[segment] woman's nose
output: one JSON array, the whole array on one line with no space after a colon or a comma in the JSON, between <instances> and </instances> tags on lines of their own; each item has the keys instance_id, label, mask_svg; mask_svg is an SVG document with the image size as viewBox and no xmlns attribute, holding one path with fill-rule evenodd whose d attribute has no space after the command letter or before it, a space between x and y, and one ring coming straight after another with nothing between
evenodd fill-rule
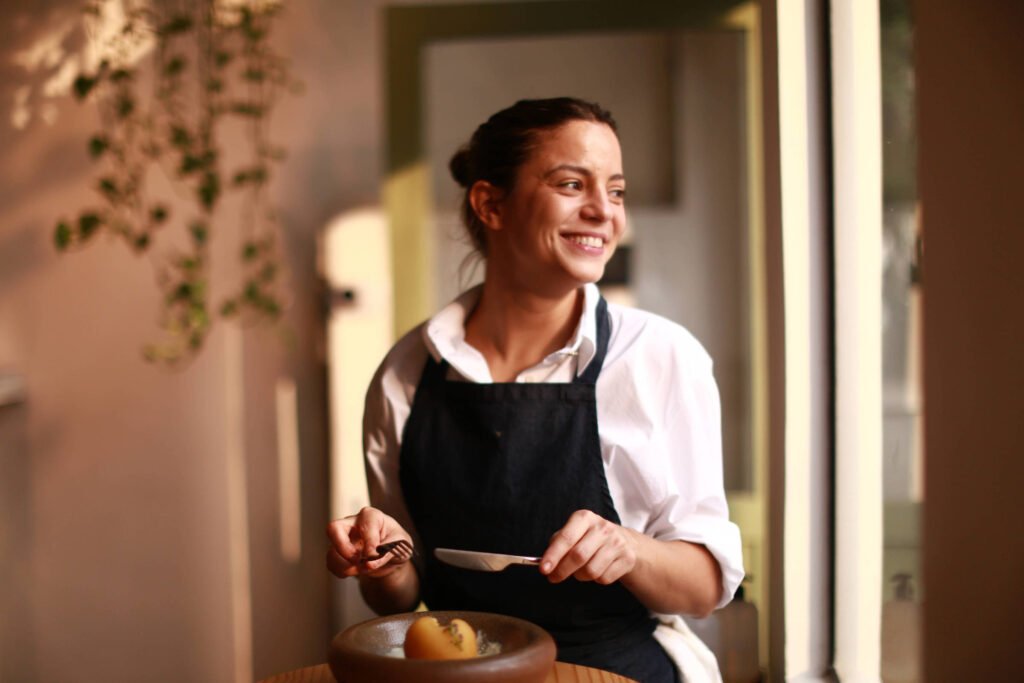
<instances>
[{"instance_id":1,"label":"woman's nose","mask_svg":"<svg viewBox=\"0 0 1024 683\"><path fill-rule=\"evenodd\" d=\"M588 194L587 201L583 208L582 213L584 217L594 221L603 222L609 220L612 214L612 206L608 193L600 189L596 189Z\"/></svg>"}]
</instances>

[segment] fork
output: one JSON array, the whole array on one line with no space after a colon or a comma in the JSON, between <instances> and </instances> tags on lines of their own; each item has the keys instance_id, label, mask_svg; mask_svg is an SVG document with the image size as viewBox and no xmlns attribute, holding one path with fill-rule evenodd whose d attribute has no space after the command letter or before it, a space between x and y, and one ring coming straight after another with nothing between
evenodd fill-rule
<instances>
[{"instance_id":1,"label":"fork","mask_svg":"<svg viewBox=\"0 0 1024 683\"><path fill-rule=\"evenodd\" d=\"M412 543L404 539L399 540L386 543L379 545L375 548L376 555L372 557L363 557L361 561L374 561L382 558L391 552L392 557L388 564L404 563L411 559L415 552Z\"/></svg>"}]
</instances>

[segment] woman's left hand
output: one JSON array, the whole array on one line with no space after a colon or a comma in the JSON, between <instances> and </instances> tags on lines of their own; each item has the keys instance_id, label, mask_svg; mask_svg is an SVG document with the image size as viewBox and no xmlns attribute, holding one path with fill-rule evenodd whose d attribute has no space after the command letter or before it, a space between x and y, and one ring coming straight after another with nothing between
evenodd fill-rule
<instances>
[{"instance_id":1,"label":"woman's left hand","mask_svg":"<svg viewBox=\"0 0 1024 683\"><path fill-rule=\"evenodd\" d=\"M563 581L571 576L584 581L593 581L606 585L615 582L633 570L636 564L638 542L632 532L588 510L579 510L572 514L565 526L554 534L541 560L540 571L554 583Z\"/></svg>"}]
</instances>

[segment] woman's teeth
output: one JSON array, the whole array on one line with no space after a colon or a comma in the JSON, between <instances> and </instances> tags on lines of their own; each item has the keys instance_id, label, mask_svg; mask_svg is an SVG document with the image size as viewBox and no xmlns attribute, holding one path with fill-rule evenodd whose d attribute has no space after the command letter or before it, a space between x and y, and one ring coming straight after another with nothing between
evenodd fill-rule
<instances>
[{"instance_id":1,"label":"woman's teeth","mask_svg":"<svg viewBox=\"0 0 1024 683\"><path fill-rule=\"evenodd\" d=\"M575 235L570 235L567 239L583 246L598 248L604 246L604 240L599 237Z\"/></svg>"}]
</instances>

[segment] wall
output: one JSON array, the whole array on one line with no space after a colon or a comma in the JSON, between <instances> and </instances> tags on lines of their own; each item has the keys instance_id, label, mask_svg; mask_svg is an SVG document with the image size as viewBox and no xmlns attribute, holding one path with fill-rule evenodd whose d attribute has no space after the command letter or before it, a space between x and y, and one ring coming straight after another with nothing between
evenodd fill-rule
<instances>
[{"instance_id":1,"label":"wall","mask_svg":"<svg viewBox=\"0 0 1024 683\"><path fill-rule=\"evenodd\" d=\"M101 240L83 252L58 257L50 244L54 220L92 201L91 172L84 145L97 124L91 109L65 96L49 99L22 131L10 126L8 108L22 85L41 87L41 78L14 64L13 57L45 32L76 16L79 4L71 0L5 4L0 58L0 366L26 378L26 402L0 410L0 681L208 681L249 680L322 660L333 631L328 608L330 583L323 564L327 469L326 395L319 286L315 263L316 234L332 215L377 201L382 152L378 2L291 2L275 39L305 83L305 94L283 101L273 122L273 136L291 149L275 190L287 232L285 244L295 297L287 316L290 342L273 330L244 329L238 346L218 331L195 364L174 373L151 367L140 360L141 345L156 338L156 288L148 261L130 257L122 246ZM278 377L292 377L297 385L302 476L302 557L298 563L285 562L279 553L274 385ZM234 434L242 436L249 538L250 638L252 654L236 664L233 649L238 629L232 599L231 542L227 448ZM242 396L241 423L226 419L230 395ZM230 261L233 246L221 241L217 257ZM227 378L235 361L241 363L241 383Z\"/></svg>"},{"instance_id":2,"label":"wall","mask_svg":"<svg viewBox=\"0 0 1024 683\"><path fill-rule=\"evenodd\" d=\"M1018 3L930 0L914 3L919 154L918 175L924 241L923 282L925 493L924 522L924 680L931 682L1020 680L1021 674L1021 607L1024 603L1024 535L1020 505L1024 469L1021 389L1024 385L1024 317L1022 311L1024 236L1020 207L1021 161L1024 157L1024 49L1016 30L1024 21L1024 8Z\"/></svg>"}]
</instances>

